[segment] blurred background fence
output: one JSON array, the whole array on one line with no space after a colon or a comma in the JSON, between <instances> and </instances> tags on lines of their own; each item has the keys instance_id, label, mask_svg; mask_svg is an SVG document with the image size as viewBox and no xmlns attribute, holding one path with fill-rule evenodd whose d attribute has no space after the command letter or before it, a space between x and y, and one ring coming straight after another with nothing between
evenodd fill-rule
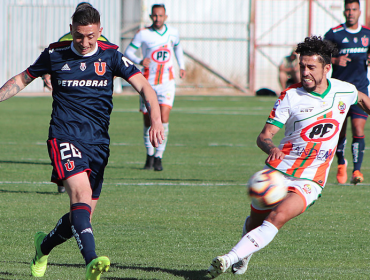
<instances>
[{"instance_id":1,"label":"blurred background fence","mask_svg":"<svg viewBox=\"0 0 370 280\"><path fill-rule=\"evenodd\" d=\"M168 16L167 24L176 27L179 31L184 50L187 70L187 79L177 81L178 89L193 91L195 95L201 90L206 90L210 93L231 90L251 95L261 88L268 88L279 92L278 75L278 67L284 56L288 55L296 44L311 34L323 36L326 31L344 21L343 13L344 7L344 0L185 0L163 0L159 3L165 3ZM82 1L74 0L1 0L0 19L0 31L4 34L0 38L0 59L2 63L0 70L0 85L11 77L25 69L36 60L42 50L50 43L56 41L69 30L70 18L77 4ZM104 35L113 43L118 44L122 53L138 29L151 24L149 16L151 5L159 1L149 0L111 0L107 1L91 0L90 3L100 11ZM369 23L370 11L370 0L360 0L362 13L359 21L363 24ZM27 87L28 92L43 92L42 80L38 79ZM115 91L119 93L127 85L121 80L115 80Z\"/></svg>"}]
</instances>

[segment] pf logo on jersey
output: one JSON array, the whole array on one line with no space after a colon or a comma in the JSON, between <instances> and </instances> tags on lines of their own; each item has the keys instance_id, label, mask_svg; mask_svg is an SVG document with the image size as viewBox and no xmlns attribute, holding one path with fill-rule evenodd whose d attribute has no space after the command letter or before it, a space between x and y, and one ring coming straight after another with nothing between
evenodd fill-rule
<instances>
[{"instance_id":1,"label":"pf logo on jersey","mask_svg":"<svg viewBox=\"0 0 370 280\"><path fill-rule=\"evenodd\" d=\"M162 48L155 50L152 54L152 59L157 63L162 64L166 63L170 60L171 54L170 50L166 48Z\"/></svg>"},{"instance_id":2,"label":"pf logo on jersey","mask_svg":"<svg viewBox=\"0 0 370 280\"><path fill-rule=\"evenodd\" d=\"M339 122L333 119L323 119L311 124L305 128L301 131L301 136L305 141L316 142L320 142L329 140L335 136L338 133L339 129Z\"/></svg>"}]
</instances>

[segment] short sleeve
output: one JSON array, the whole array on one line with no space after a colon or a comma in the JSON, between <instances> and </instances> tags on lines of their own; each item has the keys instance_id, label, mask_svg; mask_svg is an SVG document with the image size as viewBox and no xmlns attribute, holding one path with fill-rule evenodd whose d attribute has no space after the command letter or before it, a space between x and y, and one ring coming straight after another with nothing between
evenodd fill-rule
<instances>
[{"instance_id":1,"label":"short sleeve","mask_svg":"<svg viewBox=\"0 0 370 280\"><path fill-rule=\"evenodd\" d=\"M141 47L142 43L142 38L141 33L139 30L135 35L130 44L133 47L137 49L139 49Z\"/></svg>"},{"instance_id":2,"label":"short sleeve","mask_svg":"<svg viewBox=\"0 0 370 280\"><path fill-rule=\"evenodd\" d=\"M139 73L141 73L139 69L135 66L133 62L126 57L120 52L118 51L114 51L116 52L114 56L114 66L113 70L114 76L118 76L126 80L126 81L133 76Z\"/></svg>"},{"instance_id":3,"label":"short sleeve","mask_svg":"<svg viewBox=\"0 0 370 280\"><path fill-rule=\"evenodd\" d=\"M50 49L46 48L37 59L27 70L28 73L31 77L36 78L48 73L51 73L50 59L49 50Z\"/></svg>"},{"instance_id":4,"label":"short sleeve","mask_svg":"<svg viewBox=\"0 0 370 280\"><path fill-rule=\"evenodd\" d=\"M274 125L280 128L282 128L287 121L290 115L290 111L289 108L290 108L287 96L286 97L286 92L282 92L282 93L275 103L273 108L266 122Z\"/></svg>"}]
</instances>

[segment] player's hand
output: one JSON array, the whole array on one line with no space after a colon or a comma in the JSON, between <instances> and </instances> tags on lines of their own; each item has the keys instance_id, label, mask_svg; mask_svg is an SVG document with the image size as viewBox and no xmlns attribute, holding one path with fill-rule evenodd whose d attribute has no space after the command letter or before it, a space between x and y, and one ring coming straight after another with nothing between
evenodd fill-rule
<instances>
[{"instance_id":1,"label":"player's hand","mask_svg":"<svg viewBox=\"0 0 370 280\"><path fill-rule=\"evenodd\" d=\"M163 144L162 143L165 138L164 135L164 129L161 121L157 121L157 122L152 120L152 122L151 126L149 130L149 138L152 145L157 148L159 144Z\"/></svg>"},{"instance_id":2,"label":"player's hand","mask_svg":"<svg viewBox=\"0 0 370 280\"><path fill-rule=\"evenodd\" d=\"M279 148L275 147L276 148L271 149L269 154L265 162L267 163L271 161L277 160L281 160L284 159L285 155Z\"/></svg>"},{"instance_id":3,"label":"player's hand","mask_svg":"<svg viewBox=\"0 0 370 280\"><path fill-rule=\"evenodd\" d=\"M145 67L149 67L151 60L150 58L146 58L141 61L141 65L143 65Z\"/></svg>"},{"instance_id":4,"label":"player's hand","mask_svg":"<svg viewBox=\"0 0 370 280\"><path fill-rule=\"evenodd\" d=\"M347 55L340 56L336 58L336 63L334 64L340 65L338 66L346 67L348 62L352 61L351 60L348 56L348 54L345 54Z\"/></svg>"},{"instance_id":5,"label":"player's hand","mask_svg":"<svg viewBox=\"0 0 370 280\"><path fill-rule=\"evenodd\" d=\"M184 69L180 69L180 73L179 71L180 77L181 79L185 78L186 74L186 71Z\"/></svg>"}]
</instances>

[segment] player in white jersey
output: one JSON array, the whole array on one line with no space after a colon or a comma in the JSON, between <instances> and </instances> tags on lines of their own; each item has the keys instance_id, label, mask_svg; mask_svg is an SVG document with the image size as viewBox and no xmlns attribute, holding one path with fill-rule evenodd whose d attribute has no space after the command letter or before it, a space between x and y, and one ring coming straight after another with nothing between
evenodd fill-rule
<instances>
[{"instance_id":1,"label":"player in white jersey","mask_svg":"<svg viewBox=\"0 0 370 280\"><path fill-rule=\"evenodd\" d=\"M266 167L278 170L285 175L285 183L288 187L288 194L282 202L272 209L258 209L252 203L250 216L245 220L242 239L229 253L214 258L208 271L213 278L223 273L231 266L234 274L241 274L245 272L252 254L267 246L274 238L282 226L291 219L301 214L318 199L325 184L327 177L335 152L340 131L349 109L351 105L358 104L365 112L370 112L370 98L365 94L359 91L351 84L334 79L327 79L326 76L331 68L331 56L337 51L330 41L323 40L320 36L307 37L303 43L298 44L296 52L300 54L300 83L282 92L257 140L258 147L267 154ZM274 145L272 139L285 124L285 135L278 148Z\"/></svg>"},{"instance_id":2,"label":"player in white jersey","mask_svg":"<svg viewBox=\"0 0 370 280\"><path fill-rule=\"evenodd\" d=\"M144 66L142 72L156 92L161 110L162 123L165 129L165 139L155 151L148 138L148 133L150 125L150 121L143 99L140 98L140 111L142 111L144 116L144 127L143 132L144 142L147 152L147 157L144 169L154 169L156 171L163 171L162 160L164 151L166 147L169 131L169 117L173 104L175 95L174 64L173 65L175 55L180 69L180 78L184 78L186 73L185 68L182 48L180 42L178 31L176 29L164 24L167 17L164 4L156 4L152 6L152 13L150 16L153 22L151 26L138 31L130 44L125 51L124 55L137 64ZM143 58L136 56L135 51L141 47Z\"/></svg>"}]
</instances>

